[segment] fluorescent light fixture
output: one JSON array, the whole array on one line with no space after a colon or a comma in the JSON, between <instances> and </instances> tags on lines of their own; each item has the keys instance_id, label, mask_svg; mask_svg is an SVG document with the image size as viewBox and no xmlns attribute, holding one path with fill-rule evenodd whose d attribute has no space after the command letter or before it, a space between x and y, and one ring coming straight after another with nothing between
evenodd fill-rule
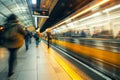
<instances>
[{"instance_id":1,"label":"fluorescent light fixture","mask_svg":"<svg viewBox=\"0 0 120 80\"><path fill-rule=\"evenodd\" d=\"M32 4L36 4L36 0L32 0Z\"/></svg>"},{"instance_id":2,"label":"fluorescent light fixture","mask_svg":"<svg viewBox=\"0 0 120 80\"><path fill-rule=\"evenodd\" d=\"M37 29L37 17L35 17L35 26Z\"/></svg>"},{"instance_id":3,"label":"fluorescent light fixture","mask_svg":"<svg viewBox=\"0 0 120 80\"><path fill-rule=\"evenodd\" d=\"M38 17L45 18L49 18L49 16L45 16L35 15L31 15L34 17Z\"/></svg>"},{"instance_id":4,"label":"fluorescent light fixture","mask_svg":"<svg viewBox=\"0 0 120 80\"><path fill-rule=\"evenodd\" d=\"M72 29L73 28L77 28L82 29L83 27L84 29L86 25L94 25L95 27L95 25L99 26L107 23L97 24L94 23L99 23L105 21L112 20L113 19L120 18L120 15L117 15L117 16L106 18L108 19L105 19L97 21L87 23L79 25L82 27L79 28L79 26L77 27L73 26L73 23L65 24L69 26L69 30L71 28ZM93 17L100 15L99 11L98 13L96 13L90 16L92 17L87 16L89 17L87 18L84 19L84 18L80 20L83 20ZM67 27L66 29L68 29ZM59 28L60 28L60 27L59 26Z\"/></svg>"},{"instance_id":5,"label":"fluorescent light fixture","mask_svg":"<svg viewBox=\"0 0 120 80\"><path fill-rule=\"evenodd\" d=\"M63 24L67 21L71 20L83 14L84 14L89 11L96 7L106 3L110 1L111 0L101 0L101 1L96 4L95 4L92 6L82 11L71 17L67 20L61 22L51 28L52 29L53 29L61 25L62 24Z\"/></svg>"},{"instance_id":6,"label":"fluorescent light fixture","mask_svg":"<svg viewBox=\"0 0 120 80\"><path fill-rule=\"evenodd\" d=\"M120 4L116 5L110 8L104 10L103 12L108 12L113 10L116 9L120 8Z\"/></svg>"},{"instance_id":7,"label":"fluorescent light fixture","mask_svg":"<svg viewBox=\"0 0 120 80\"><path fill-rule=\"evenodd\" d=\"M98 16L102 14L103 13L98 12L92 15L79 20L79 21L83 21L90 18Z\"/></svg>"},{"instance_id":8,"label":"fluorescent light fixture","mask_svg":"<svg viewBox=\"0 0 120 80\"><path fill-rule=\"evenodd\" d=\"M80 25L81 26L89 25L101 22L110 20L118 18L120 18L120 15L116 16L111 18L109 18L102 20L97 21L84 24Z\"/></svg>"},{"instance_id":9,"label":"fluorescent light fixture","mask_svg":"<svg viewBox=\"0 0 120 80\"><path fill-rule=\"evenodd\" d=\"M102 0L102 1L86 9L75 15L68 19L73 19L89 11L96 7L101 5L111 0Z\"/></svg>"}]
</instances>

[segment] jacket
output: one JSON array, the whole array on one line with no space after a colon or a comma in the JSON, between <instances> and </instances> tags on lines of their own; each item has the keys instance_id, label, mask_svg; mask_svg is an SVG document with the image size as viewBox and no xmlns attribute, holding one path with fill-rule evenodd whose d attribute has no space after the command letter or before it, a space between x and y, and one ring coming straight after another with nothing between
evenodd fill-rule
<instances>
[{"instance_id":1,"label":"jacket","mask_svg":"<svg viewBox=\"0 0 120 80\"><path fill-rule=\"evenodd\" d=\"M2 46L8 48L19 48L23 45L24 41L24 37L26 34L27 33L23 30L22 25L18 24L18 22L16 21L11 21L9 22L4 25L5 27L5 29L2 35L3 42Z\"/></svg>"}]
</instances>

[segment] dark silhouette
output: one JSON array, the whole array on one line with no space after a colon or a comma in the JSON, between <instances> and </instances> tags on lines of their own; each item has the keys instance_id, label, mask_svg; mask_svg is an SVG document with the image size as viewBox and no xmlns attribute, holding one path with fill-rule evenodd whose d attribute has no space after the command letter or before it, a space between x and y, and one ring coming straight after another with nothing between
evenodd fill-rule
<instances>
[{"instance_id":1,"label":"dark silhouette","mask_svg":"<svg viewBox=\"0 0 120 80\"><path fill-rule=\"evenodd\" d=\"M82 30L81 33L81 37L87 37L86 33L84 33L86 32Z\"/></svg>"},{"instance_id":2,"label":"dark silhouette","mask_svg":"<svg viewBox=\"0 0 120 80\"><path fill-rule=\"evenodd\" d=\"M26 33L23 29L22 27L24 27L18 23L20 21L17 20L17 16L13 14L11 14L11 15L7 17L6 22L4 25L4 31L2 35L1 36L1 40L2 38L4 42L2 42L4 43L0 45L8 49L9 51L9 59L8 64L9 62L9 68L8 77L10 77L14 72L13 71L14 69L17 56L17 52L19 48L23 45L24 41L24 37L26 34Z\"/></svg>"},{"instance_id":3,"label":"dark silhouette","mask_svg":"<svg viewBox=\"0 0 120 80\"><path fill-rule=\"evenodd\" d=\"M25 29L26 33L25 38L25 42L26 50L30 49L29 48L29 44L31 39L31 35L30 31L26 28Z\"/></svg>"},{"instance_id":4,"label":"dark silhouette","mask_svg":"<svg viewBox=\"0 0 120 80\"><path fill-rule=\"evenodd\" d=\"M40 35L37 31L34 35L34 36L36 43L36 49L38 47L40 40L39 42Z\"/></svg>"},{"instance_id":5,"label":"dark silhouette","mask_svg":"<svg viewBox=\"0 0 120 80\"><path fill-rule=\"evenodd\" d=\"M50 47L50 42L52 38L51 37L51 33L49 32L47 32L47 36L48 48Z\"/></svg>"}]
</instances>

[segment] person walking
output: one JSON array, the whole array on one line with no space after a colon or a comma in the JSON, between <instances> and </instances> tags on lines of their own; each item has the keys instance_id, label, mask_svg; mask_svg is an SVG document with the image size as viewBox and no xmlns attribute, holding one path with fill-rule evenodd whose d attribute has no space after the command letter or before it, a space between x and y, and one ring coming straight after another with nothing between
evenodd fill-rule
<instances>
[{"instance_id":1,"label":"person walking","mask_svg":"<svg viewBox=\"0 0 120 80\"><path fill-rule=\"evenodd\" d=\"M31 39L31 35L30 31L26 28L25 29L26 33L25 38L25 42L26 52L29 48L30 40Z\"/></svg>"},{"instance_id":2,"label":"person walking","mask_svg":"<svg viewBox=\"0 0 120 80\"><path fill-rule=\"evenodd\" d=\"M9 50L9 54L8 67L8 77L11 77L13 75L14 71L15 64L17 57L17 52L20 47L22 47L22 46L24 43L24 38L26 34L25 30L23 30L23 26L20 24L19 23L18 19L17 21L17 16L14 14L12 14L8 16L6 20L6 23L4 25L4 31L2 35L1 34L0 38L3 39L2 45L1 43L0 45L8 49Z\"/></svg>"},{"instance_id":3,"label":"person walking","mask_svg":"<svg viewBox=\"0 0 120 80\"><path fill-rule=\"evenodd\" d=\"M48 47L49 49L50 45L52 37L50 32L47 32L47 37Z\"/></svg>"},{"instance_id":4,"label":"person walking","mask_svg":"<svg viewBox=\"0 0 120 80\"><path fill-rule=\"evenodd\" d=\"M39 32L36 32L34 35L34 36L36 43L36 49L38 46L40 41L39 40L40 36Z\"/></svg>"},{"instance_id":5,"label":"person walking","mask_svg":"<svg viewBox=\"0 0 120 80\"><path fill-rule=\"evenodd\" d=\"M32 39L33 35L31 31L30 33L30 45L32 43Z\"/></svg>"}]
</instances>

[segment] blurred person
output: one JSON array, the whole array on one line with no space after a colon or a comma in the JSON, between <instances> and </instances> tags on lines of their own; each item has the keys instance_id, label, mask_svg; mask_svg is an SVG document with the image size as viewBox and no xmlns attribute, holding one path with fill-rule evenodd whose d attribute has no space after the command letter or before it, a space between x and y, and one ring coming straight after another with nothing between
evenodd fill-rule
<instances>
[{"instance_id":1,"label":"blurred person","mask_svg":"<svg viewBox=\"0 0 120 80\"><path fill-rule=\"evenodd\" d=\"M34 35L34 36L36 43L36 49L38 46L40 41L39 37L40 39L40 35L39 32L36 32Z\"/></svg>"},{"instance_id":2,"label":"blurred person","mask_svg":"<svg viewBox=\"0 0 120 80\"><path fill-rule=\"evenodd\" d=\"M2 35L1 34L1 39L3 39L3 44L0 44L2 46L8 49L9 51L8 67L8 77L11 77L12 76L14 72L13 72L15 65L17 57L17 52L20 47L22 47L22 46L24 43L24 38L26 34L27 33L23 30L22 26L23 27L22 25L18 23L20 21L17 20L17 16L14 14L12 14L8 16L6 20L6 23L4 25L4 31Z\"/></svg>"},{"instance_id":3,"label":"blurred person","mask_svg":"<svg viewBox=\"0 0 120 80\"><path fill-rule=\"evenodd\" d=\"M31 37L31 35L30 31L26 28L25 29L26 33L25 38L25 42L26 52L29 48L29 45Z\"/></svg>"},{"instance_id":4,"label":"blurred person","mask_svg":"<svg viewBox=\"0 0 120 80\"><path fill-rule=\"evenodd\" d=\"M32 43L32 39L33 35L31 31L30 33L30 45Z\"/></svg>"},{"instance_id":5,"label":"blurred person","mask_svg":"<svg viewBox=\"0 0 120 80\"><path fill-rule=\"evenodd\" d=\"M50 42L52 38L51 33L49 32L47 32L47 36L48 48L50 47Z\"/></svg>"}]
</instances>

